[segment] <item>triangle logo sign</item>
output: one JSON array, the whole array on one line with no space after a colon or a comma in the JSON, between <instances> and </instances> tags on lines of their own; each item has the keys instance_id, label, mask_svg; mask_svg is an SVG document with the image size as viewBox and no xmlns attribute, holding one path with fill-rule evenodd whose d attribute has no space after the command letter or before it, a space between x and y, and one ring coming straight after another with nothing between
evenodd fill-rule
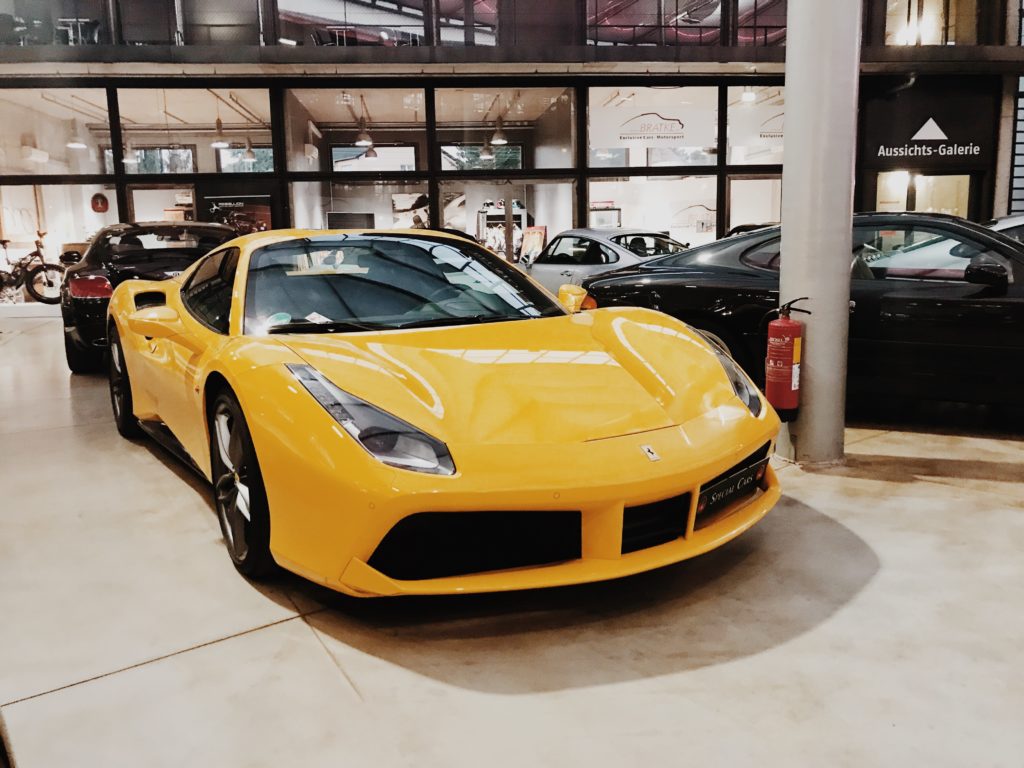
<instances>
[{"instance_id":1,"label":"triangle logo sign","mask_svg":"<svg viewBox=\"0 0 1024 768\"><path fill-rule=\"evenodd\" d=\"M947 141L948 137L945 133L939 126L933 118L929 118L928 120L912 138L911 141Z\"/></svg>"}]
</instances>

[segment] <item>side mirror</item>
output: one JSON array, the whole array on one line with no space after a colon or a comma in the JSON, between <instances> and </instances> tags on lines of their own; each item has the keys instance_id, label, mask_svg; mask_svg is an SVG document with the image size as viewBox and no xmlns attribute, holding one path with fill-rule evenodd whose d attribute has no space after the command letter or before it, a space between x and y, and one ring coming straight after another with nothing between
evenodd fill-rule
<instances>
[{"instance_id":1,"label":"side mirror","mask_svg":"<svg viewBox=\"0 0 1024 768\"><path fill-rule=\"evenodd\" d=\"M177 335L182 329L178 313L172 308L165 306L156 306L138 310L129 315L127 322L129 329L135 333L150 338L167 338Z\"/></svg>"},{"instance_id":2,"label":"side mirror","mask_svg":"<svg viewBox=\"0 0 1024 768\"><path fill-rule=\"evenodd\" d=\"M59 257L59 262L64 265L69 266L80 262L82 258L81 252L76 250L66 250Z\"/></svg>"},{"instance_id":3,"label":"side mirror","mask_svg":"<svg viewBox=\"0 0 1024 768\"><path fill-rule=\"evenodd\" d=\"M571 313L579 313L583 308L584 301L588 298L587 291L578 285L572 284L562 284L558 291L558 301Z\"/></svg>"},{"instance_id":4,"label":"side mirror","mask_svg":"<svg viewBox=\"0 0 1024 768\"><path fill-rule=\"evenodd\" d=\"M993 260L987 259L973 261L967 266L964 275L964 280L969 283L989 286L1004 291L1008 288L1009 281L1009 273L1005 266Z\"/></svg>"}]
</instances>

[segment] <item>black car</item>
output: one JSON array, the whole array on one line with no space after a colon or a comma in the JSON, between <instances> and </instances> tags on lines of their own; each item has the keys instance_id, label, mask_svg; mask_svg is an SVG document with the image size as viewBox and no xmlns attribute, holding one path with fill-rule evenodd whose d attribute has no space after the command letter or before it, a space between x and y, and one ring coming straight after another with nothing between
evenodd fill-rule
<instances>
[{"instance_id":1,"label":"black car","mask_svg":"<svg viewBox=\"0 0 1024 768\"><path fill-rule=\"evenodd\" d=\"M1024 391L1024 244L952 215L871 213L854 216L848 387L851 394L880 398L894 397L999 404L1020 404ZM599 306L624 305L649 307L669 314L716 336L756 381L763 382L767 316L778 304L781 232L778 226L696 247L688 252L600 275L582 284Z\"/></svg>"},{"instance_id":2,"label":"black car","mask_svg":"<svg viewBox=\"0 0 1024 768\"><path fill-rule=\"evenodd\" d=\"M84 256L76 251L66 251L59 259L68 266L61 289L61 308L64 324L64 338L67 363L72 372L79 373L95 370L101 363L107 343L105 321L107 305L114 287L125 280L137 278L152 280L172 277L184 270L202 255L237 236L234 229L220 224L185 222L119 223L102 229L93 238Z\"/></svg>"}]
</instances>

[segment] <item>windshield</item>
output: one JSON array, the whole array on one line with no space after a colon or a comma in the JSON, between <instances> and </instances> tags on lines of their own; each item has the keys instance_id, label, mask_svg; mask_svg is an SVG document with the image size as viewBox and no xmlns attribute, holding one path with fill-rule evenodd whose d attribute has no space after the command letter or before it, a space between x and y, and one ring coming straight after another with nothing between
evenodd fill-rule
<instances>
[{"instance_id":1,"label":"windshield","mask_svg":"<svg viewBox=\"0 0 1024 768\"><path fill-rule=\"evenodd\" d=\"M234 233L206 230L195 230L189 231L182 228L163 228L151 230L137 230L109 236L105 244L108 252L115 260L171 256L194 259L212 250L233 237Z\"/></svg>"},{"instance_id":2,"label":"windshield","mask_svg":"<svg viewBox=\"0 0 1024 768\"><path fill-rule=\"evenodd\" d=\"M670 255L686 251L686 246L666 236L658 234L641 234L626 234L611 237L610 240L616 244L629 250L644 258L649 257Z\"/></svg>"},{"instance_id":3,"label":"windshield","mask_svg":"<svg viewBox=\"0 0 1024 768\"><path fill-rule=\"evenodd\" d=\"M347 236L333 235L292 240L255 251L250 260L245 307L245 332L251 334L396 329L524 319L565 314L561 307L515 268L476 245L462 240L413 236L356 234Z\"/></svg>"}]
</instances>

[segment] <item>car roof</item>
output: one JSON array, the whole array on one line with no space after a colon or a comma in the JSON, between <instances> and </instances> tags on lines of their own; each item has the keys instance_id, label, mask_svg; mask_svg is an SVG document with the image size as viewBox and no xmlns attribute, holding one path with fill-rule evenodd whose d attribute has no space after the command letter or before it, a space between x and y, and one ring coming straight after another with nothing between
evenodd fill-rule
<instances>
[{"instance_id":1,"label":"car roof","mask_svg":"<svg viewBox=\"0 0 1024 768\"><path fill-rule=\"evenodd\" d=\"M143 222L118 223L103 228L104 233L113 234L135 233L167 229L186 230L220 230L226 233L231 233L235 231L230 227L220 223L210 222L180 221L149 221Z\"/></svg>"},{"instance_id":2,"label":"car roof","mask_svg":"<svg viewBox=\"0 0 1024 768\"><path fill-rule=\"evenodd\" d=\"M986 226L996 231L1000 231L1006 229L1019 226L1024 225L1024 214L1015 214L997 218L989 222Z\"/></svg>"},{"instance_id":3,"label":"car roof","mask_svg":"<svg viewBox=\"0 0 1024 768\"><path fill-rule=\"evenodd\" d=\"M648 235L661 235L668 236L662 232L655 229L621 228L617 227L590 227L572 229L561 232L556 236L581 236L598 237L608 239L615 236Z\"/></svg>"}]
</instances>

